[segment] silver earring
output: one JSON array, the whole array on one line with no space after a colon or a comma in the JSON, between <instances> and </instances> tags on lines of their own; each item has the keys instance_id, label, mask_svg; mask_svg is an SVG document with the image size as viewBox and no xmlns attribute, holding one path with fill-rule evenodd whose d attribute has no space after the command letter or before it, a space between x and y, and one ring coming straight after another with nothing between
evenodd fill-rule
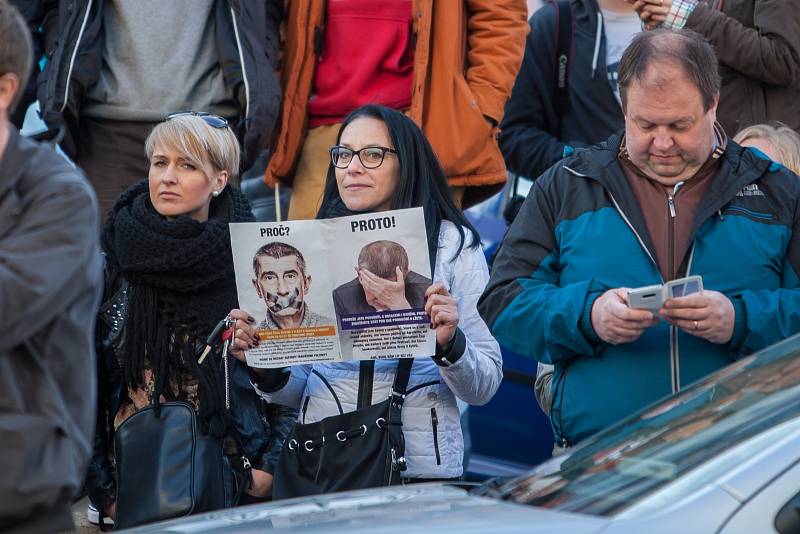
<instances>
[{"instance_id":1,"label":"silver earring","mask_svg":"<svg viewBox=\"0 0 800 534\"><path fill-rule=\"evenodd\" d=\"M220 192L221 191L213 191L212 194L212 196L217 197L219 196Z\"/></svg>"}]
</instances>

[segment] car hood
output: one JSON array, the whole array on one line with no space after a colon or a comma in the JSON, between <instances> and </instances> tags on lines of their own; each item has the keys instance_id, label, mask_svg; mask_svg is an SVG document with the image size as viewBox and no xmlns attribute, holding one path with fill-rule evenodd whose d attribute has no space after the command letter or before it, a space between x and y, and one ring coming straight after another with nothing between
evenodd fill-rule
<instances>
[{"instance_id":1,"label":"car hood","mask_svg":"<svg viewBox=\"0 0 800 534\"><path fill-rule=\"evenodd\" d=\"M125 532L191 533L196 532L213 532L236 533L293 530L307 532L343 533L352 534L356 532L408 533L411 528L415 534L427 532L448 533L518 533L596 533L608 524L608 519L531 507L489 498L472 496L462 489L444 484L431 483L364 490L295 499L266 504L253 505L192 516L145 526Z\"/></svg>"}]
</instances>

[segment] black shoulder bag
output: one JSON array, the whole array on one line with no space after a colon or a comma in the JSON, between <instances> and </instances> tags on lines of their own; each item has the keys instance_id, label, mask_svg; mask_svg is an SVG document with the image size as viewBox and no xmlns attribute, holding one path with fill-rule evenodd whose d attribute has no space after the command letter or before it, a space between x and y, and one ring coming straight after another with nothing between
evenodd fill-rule
<instances>
[{"instance_id":1,"label":"black shoulder bag","mask_svg":"<svg viewBox=\"0 0 800 534\"><path fill-rule=\"evenodd\" d=\"M341 491L399 484L402 472L406 469L404 439L402 429L401 414L413 362L411 358L399 360L396 375L389 398L372 406L363 406L371 396L371 380L360 380L358 409L352 412L328 417L317 422L308 424L297 423L284 444L276 469L273 488L273 499L279 499ZM373 370L374 362L362 361L362 369Z\"/></svg>"},{"instance_id":2,"label":"black shoulder bag","mask_svg":"<svg viewBox=\"0 0 800 534\"><path fill-rule=\"evenodd\" d=\"M232 485L230 465L223 452L222 439L202 434L198 427L194 408L186 402L165 402L156 407L150 406L137 411L124 421L117 430L114 443L117 468L117 516L114 529L121 529L152 522L231 506Z\"/></svg>"},{"instance_id":3,"label":"black shoulder bag","mask_svg":"<svg viewBox=\"0 0 800 534\"><path fill-rule=\"evenodd\" d=\"M196 413L192 405L185 402L166 402L138 410L124 421L116 431L114 442L117 485L115 530L172 518L234 506L250 480L250 463L244 452L243 442L229 416L229 375L226 342L223 348L223 357L225 388L225 405L221 414L240 451L243 474L238 476L224 452L222 438L204 434L198 426ZM206 354L226 323L227 317L208 337Z\"/></svg>"}]
</instances>

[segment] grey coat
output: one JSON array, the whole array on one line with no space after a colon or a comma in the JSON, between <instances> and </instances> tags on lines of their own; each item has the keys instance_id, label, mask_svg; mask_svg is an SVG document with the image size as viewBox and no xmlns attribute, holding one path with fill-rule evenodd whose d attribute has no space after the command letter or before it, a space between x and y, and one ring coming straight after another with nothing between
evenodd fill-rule
<instances>
[{"instance_id":1,"label":"grey coat","mask_svg":"<svg viewBox=\"0 0 800 534\"><path fill-rule=\"evenodd\" d=\"M97 237L98 216L95 196L80 172L49 148L20 137L12 126L9 143L0 160L0 474L0 531L48 531L69 529L72 525L70 505L82 485L94 426L95 385L94 324L101 288L101 260Z\"/></svg>"}]
</instances>

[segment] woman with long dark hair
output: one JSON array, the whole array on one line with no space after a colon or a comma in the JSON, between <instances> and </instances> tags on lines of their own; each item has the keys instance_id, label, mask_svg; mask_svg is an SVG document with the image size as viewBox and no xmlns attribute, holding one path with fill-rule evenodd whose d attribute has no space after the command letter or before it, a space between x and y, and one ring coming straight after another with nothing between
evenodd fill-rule
<instances>
[{"instance_id":1,"label":"woman with long dark hair","mask_svg":"<svg viewBox=\"0 0 800 534\"><path fill-rule=\"evenodd\" d=\"M270 492L274 463L284 438L296 416L296 411L276 406L264 406L250 388L245 367L233 360L226 378L218 347L204 358L199 359L216 324L238 305L228 223L254 220L245 197L231 184L238 177L239 145L225 118L199 113L175 114L155 127L147 140L145 150L150 166L148 178L124 192L110 213L100 240L106 259L104 298L97 319L99 387L98 413L94 452L87 474L87 489L94 507L112 518L125 511L117 508L117 498L123 488L118 483L119 464L114 468L114 439L119 440L118 431L136 412L171 401L183 401L195 409L201 435L217 438L237 459L248 458L239 469L250 481L245 490L252 497L265 497ZM235 407L232 418L227 418L226 400ZM135 469L146 470L159 468L144 462ZM261 419L272 421L272 429L266 428Z\"/></svg>"},{"instance_id":2,"label":"woman with long dark hair","mask_svg":"<svg viewBox=\"0 0 800 534\"><path fill-rule=\"evenodd\" d=\"M414 358L402 413L402 421L407 467L402 476L407 480L452 479L462 476L464 447L456 398L477 405L489 402L502 380L502 361L499 347L477 312L476 305L489 276L477 233L455 204L443 172L428 142L416 124L401 113L381 106L370 105L355 110L344 121L335 146L331 148L331 159L323 201L318 217L326 218L421 206L424 211L428 246L433 265L433 282L425 292L425 308L436 331L436 353L429 358ZM359 386L365 370L373 365L371 398L375 403L388 397L398 366L398 360L381 360L376 362L347 362L292 366L283 370L251 370L255 386L265 398L291 406L301 407L300 422L307 424L356 409ZM245 317L233 314L246 320L237 321L233 354L243 360L243 351L257 344L255 330Z\"/></svg>"}]
</instances>

